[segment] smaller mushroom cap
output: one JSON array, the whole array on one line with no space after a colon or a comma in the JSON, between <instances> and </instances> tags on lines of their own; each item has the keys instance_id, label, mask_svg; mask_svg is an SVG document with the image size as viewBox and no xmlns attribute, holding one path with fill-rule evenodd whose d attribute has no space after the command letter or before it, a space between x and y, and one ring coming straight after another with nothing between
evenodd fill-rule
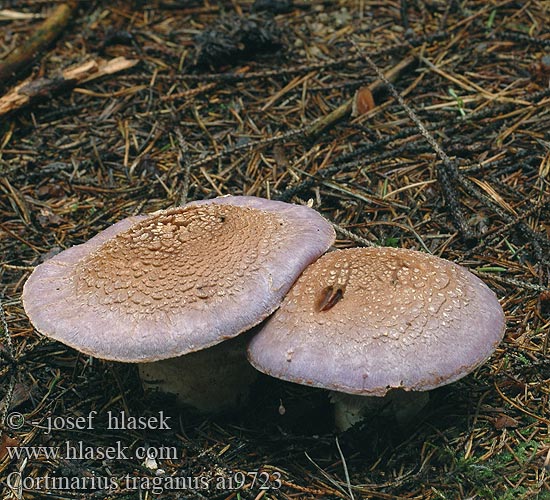
<instances>
[{"instance_id":1,"label":"smaller mushroom cap","mask_svg":"<svg viewBox=\"0 0 550 500\"><path fill-rule=\"evenodd\" d=\"M207 348L250 329L271 314L304 268L328 249L334 240L334 229L319 213L308 207L251 197L223 197L122 220L85 243L68 249L36 267L24 286L23 303L30 320L38 331L90 355L105 359L130 362L151 361L170 358Z\"/></svg>"},{"instance_id":2,"label":"smaller mushroom cap","mask_svg":"<svg viewBox=\"0 0 550 500\"><path fill-rule=\"evenodd\" d=\"M382 396L390 389L401 388L406 390L423 391L450 383L466 375L488 358L502 339L505 323L503 311L494 293L479 279L466 269L449 261L417 251L389 248L356 248L328 253L309 266L292 287L281 306L249 344L248 355L253 366L271 376L294 382L351 394Z\"/></svg>"}]
</instances>

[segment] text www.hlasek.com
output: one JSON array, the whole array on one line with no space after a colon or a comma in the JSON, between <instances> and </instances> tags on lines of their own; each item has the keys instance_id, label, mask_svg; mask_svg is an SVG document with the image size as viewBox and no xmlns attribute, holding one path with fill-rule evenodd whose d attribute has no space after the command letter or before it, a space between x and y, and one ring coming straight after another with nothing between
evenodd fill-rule
<instances>
[{"instance_id":1,"label":"text www.hlasek.com","mask_svg":"<svg viewBox=\"0 0 550 500\"><path fill-rule=\"evenodd\" d=\"M75 460L128 460L132 459L145 460L149 459L168 460L173 460L178 458L177 448L165 446L155 447L140 446L133 449L127 446L123 446L121 441L116 441L115 445L111 446L87 446L82 442L74 442L68 441L60 446L29 446L7 447L7 453L11 459L47 459L52 460L56 459Z\"/></svg>"}]
</instances>

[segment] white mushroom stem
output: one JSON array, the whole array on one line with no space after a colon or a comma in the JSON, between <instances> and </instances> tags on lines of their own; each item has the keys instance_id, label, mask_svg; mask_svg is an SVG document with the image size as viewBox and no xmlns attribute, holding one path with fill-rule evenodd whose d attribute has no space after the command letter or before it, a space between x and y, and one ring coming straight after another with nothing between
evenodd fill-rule
<instances>
[{"instance_id":1,"label":"white mushroom stem","mask_svg":"<svg viewBox=\"0 0 550 500\"><path fill-rule=\"evenodd\" d=\"M338 430L342 432L348 429L365 418L368 414L389 415L393 416L399 425L404 426L408 424L425 406L428 402L429 398L429 392L418 392L399 390L394 390L389 392L383 397L354 395L331 391L330 396L331 401L334 405L334 413L335 425Z\"/></svg>"},{"instance_id":2,"label":"white mushroom stem","mask_svg":"<svg viewBox=\"0 0 550 500\"><path fill-rule=\"evenodd\" d=\"M225 341L213 347L179 357L153 362L139 364L139 371L143 386L145 390L156 390L166 393L175 394L177 403L181 406L190 406L202 412L209 413L217 413L237 409L247 398L252 384L256 378L258 372L247 362L245 348L247 335L242 335L234 339Z\"/></svg>"}]
</instances>

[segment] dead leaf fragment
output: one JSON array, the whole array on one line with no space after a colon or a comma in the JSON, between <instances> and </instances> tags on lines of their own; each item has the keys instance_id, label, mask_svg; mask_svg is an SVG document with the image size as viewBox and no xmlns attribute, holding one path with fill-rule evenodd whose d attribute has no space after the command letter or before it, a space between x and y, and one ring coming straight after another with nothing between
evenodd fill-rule
<instances>
[{"instance_id":1,"label":"dead leaf fragment","mask_svg":"<svg viewBox=\"0 0 550 500\"><path fill-rule=\"evenodd\" d=\"M550 315L550 291L543 291L539 296L539 304L541 315L544 317L549 317Z\"/></svg>"},{"instance_id":2,"label":"dead leaf fragment","mask_svg":"<svg viewBox=\"0 0 550 500\"><path fill-rule=\"evenodd\" d=\"M506 428L517 428L519 424L519 422L515 419L511 417L504 414L502 414L495 418L494 422L495 429L500 430Z\"/></svg>"},{"instance_id":3,"label":"dead leaf fragment","mask_svg":"<svg viewBox=\"0 0 550 500\"><path fill-rule=\"evenodd\" d=\"M371 110L376 106L373 95L371 91L368 87L361 87L356 93L353 100L352 109L352 116L355 117L360 116L366 113Z\"/></svg>"},{"instance_id":4,"label":"dead leaf fragment","mask_svg":"<svg viewBox=\"0 0 550 500\"><path fill-rule=\"evenodd\" d=\"M8 453L8 448L16 447L20 444L18 440L9 436L5 433L3 433L0 439L0 462L4 460Z\"/></svg>"}]
</instances>

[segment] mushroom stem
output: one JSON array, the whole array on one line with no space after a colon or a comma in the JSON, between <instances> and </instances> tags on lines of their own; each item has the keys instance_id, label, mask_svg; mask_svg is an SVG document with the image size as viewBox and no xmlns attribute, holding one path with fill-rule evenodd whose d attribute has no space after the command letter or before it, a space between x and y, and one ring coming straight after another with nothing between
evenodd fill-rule
<instances>
[{"instance_id":1,"label":"mushroom stem","mask_svg":"<svg viewBox=\"0 0 550 500\"><path fill-rule=\"evenodd\" d=\"M429 400L429 393L425 391L420 392L406 391L400 389L389 391L384 397L355 395L331 391L330 396L331 401L334 405L334 411L335 425L338 430L342 432L347 430L357 423L364 419L369 414L375 414L393 416L400 426L406 426L425 406Z\"/></svg>"},{"instance_id":2,"label":"mushroom stem","mask_svg":"<svg viewBox=\"0 0 550 500\"><path fill-rule=\"evenodd\" d=\"M139 364L139 372L144 390L154 390L174 394L178 405L185 407L192 407L204 413L218 413L237 409L247 398L252 384L256 378L258 372L247 362L245 349L247 335L241 335L237 338L225 341L213 347L179 357L153 362Z\"/></svg>"}]
</instances>

